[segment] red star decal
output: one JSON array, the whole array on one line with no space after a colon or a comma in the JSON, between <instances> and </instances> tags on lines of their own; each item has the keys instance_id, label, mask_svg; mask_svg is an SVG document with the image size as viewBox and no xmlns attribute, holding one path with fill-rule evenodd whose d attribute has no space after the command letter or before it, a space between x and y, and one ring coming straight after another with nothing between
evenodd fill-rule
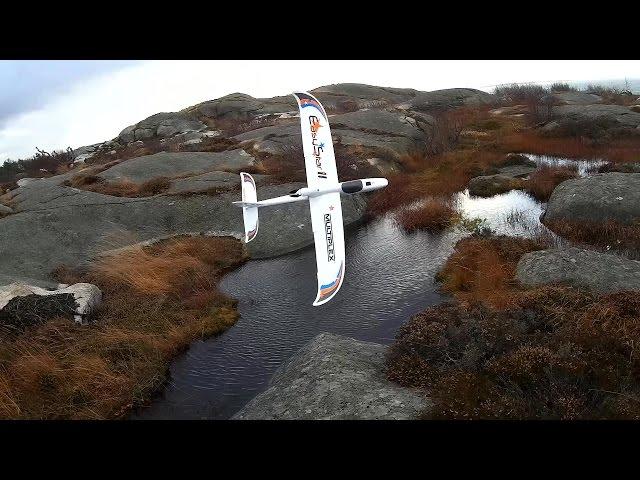
<instances>
[{"instance_id":1,"label":"red star decal","mask_svg":"<svg viewBox=\"0 0 640 480\"><path fill-rule=\"evenodd\" d=\"M333 211L334 207L332 204L329 208L330 211Z\"/></svg>"}]
</instances>

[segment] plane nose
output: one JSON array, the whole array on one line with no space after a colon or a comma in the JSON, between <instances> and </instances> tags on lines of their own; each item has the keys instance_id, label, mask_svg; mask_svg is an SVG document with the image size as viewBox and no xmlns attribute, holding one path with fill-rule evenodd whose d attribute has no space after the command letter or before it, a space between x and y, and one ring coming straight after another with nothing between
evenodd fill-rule
<instances>
[{"instance_id":1,"label":"plane nose","mask_svg":"<svg viewBox=\"0 0 640 480\"><path fill-rule=\"evenodd\" d=\"M382 181L382 187L386 187L388 184L388 180L385 178L383 178Z\"/></svg>"}]
</instances>

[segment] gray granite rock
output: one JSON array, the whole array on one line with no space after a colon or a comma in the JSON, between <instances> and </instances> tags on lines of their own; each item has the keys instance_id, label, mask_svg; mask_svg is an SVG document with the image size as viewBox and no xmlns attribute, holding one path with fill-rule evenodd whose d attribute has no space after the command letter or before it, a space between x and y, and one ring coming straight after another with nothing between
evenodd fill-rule
<instances>
[{"instance_id":1,"label":"gray granite rock","mask_svg":"<svg viewBox=\"0 0 640 480\"><path fill-rule=\"evenodd\" d=\"M640 113L634 112L626 106L618 105L592 104L594 105L564 105L553 108L553 115L562 122L568 120L596 120L607 121L622 126L630 127L634 128L640 125Z\"/></svg>"},{"instance_id":2,"label":"gray granite rock","mask_svg":"<svg viewBox=\"0 0 640 480\"><path fill-rule=\"evenodd\" d=\"M13 209L5 205L1 204L0 205L0 217L14 213Z\"/></svg>"},{"instance_id":3,"label":"gray granite rock","mask_svg":"<svg viewBox=\"0 0 640 480\"><path fill-rule=\"evenodd\" d=\"M409 108L421 111L448 109L454 108L466 105L474 106L481 105L492 105L497 103L498 99L495 95L484 92L480 90L465 88L453 88L426 92L419 92L408 104Z\"/></svg>"},{"instance_id":4,"label":"gray granite rock","mask_svg":"<svg viewBox=\"0 0 640 480\"><path fill-rule=\"evenodd\" d=\"M524 285L531 286L549 283L567 283L575 286L584 287L600 292L610 292L622 290L640 290L640 261L632 260L612 254L580 249L573 248L555 249L531 252L522 256L517 266L516 278Z\"/></svg>"},{"instance_id":5,"label":"gray granite rock","mask_svg":"<svg viewBox=\"0 0 640 480\"><path fill-rule=\"evenodd\" d=\"M501 174L499 174L474 177L470 180L468 186L469 194L474 196L487 197L506 192L513 189L514 177Z\"/></svg>"},{"instance_id":6,"label":"gray granite rock","mask_svg":"<svg viewBox=\"0 0 640 480\"><path fill-rule=\"evenodd\" d=\"M253 165L254 158L241 149L220 152L161 152L151 155L147 155L127 160L110 168L99 174L100 177L110 180L119 180L126 179L139 183L162 176L173 177L180 175L201 173L213 170L238 170Z\"/></svg>"},{"instance_id":7,"label":"gray granite rock","mask_svg":"<svg viewBox=\"0 0 640 480\"><path fill-rule=\"evenodd\" d=\"M430 400L416 391L401 387L387 380L384 371L385 346L327 333L323 333L316 337L279 368L272 378L268 389L253 399L231 418L238 420L319 419L367 419L386 420L413 419L430 406Z\"/></svg>"},{"instance_id":8,"label":"gray granite rock","mask_svg":"<svg viewBox=\"0 0 640 480\"><path fill-rule=\"evenodd\" d=\"M542 221L551 222L561 220L573 221L602 222L611 220L626 224L631 224L640 220L640 173L625 173L611 172L587 177L568 180L562 183L555 188L549 200Z\"/></svg>"},{"instance_id":9,"label":"gray granite rock","mask_svg":"<svg viewBox=\"0 0 640 480\"><path fill-rule=\"evenodd\" d=\"M240 184L239 175L235 173L217 171L216 171L173 180L167 193L171 194L201 192L217 188L224 189L229 189L240 188ZM258 184L266 180L268 176L255 174L252 176Z\"/></svg>"},{"instance_id":10,"label":"gray granite rock","mask_svg":"<svg viewBox=\"0 0 640 480\"><path fill-rule=\"evenodd\" d=\"M48 280L50 271L62 264L73 266L85 264L104 251L167 235L196 232L223 231L239 235L243 234L242 211L230 203L241 198L238 191L219 195L159 196L140 198L126 198L109 196L68 187L62 184L71 173L41 180L15 190L13 199L16 203L16 213L0 220L0 272L8 277L23 277ZM313 238L308 203L300 202L264 209L260 213L260 233L248 246L253 258L264 258L284 254L313 244ZM361 220L367 203L362 196L345 196L343 200L344 223L348 225ZM305 185L299 183L264 186L258 182L258 194L262 199L286 194Z\"/></svg>"},{"instance_id":11,"label":"gray granite rock","mask_svg":"<svg viewBox=\"0 0 640 480\"><path fill-rule=\"evenodd\" d=\"M569 105L587 105L596 104L602 101L602 99L600 96L593 94L584 92L572 91L566 92L554 92L553 96L557 102L562 104Z\"/></svg>"},{"instance_id":12,"label":"gray granite rock","mask_svg":"<svg viewBox=\"0 0 640 480\"><path fill-rule=\"evenodd\" d=\"M158 137L163 138L173 136L180 133L195 131L204 130L208 127L192 115L184 112L163 112L151 116L133 125L127 127L121 131L117 138L120 143L127 144L139 140L143 140Z\"/></svg>"}]
</instances>

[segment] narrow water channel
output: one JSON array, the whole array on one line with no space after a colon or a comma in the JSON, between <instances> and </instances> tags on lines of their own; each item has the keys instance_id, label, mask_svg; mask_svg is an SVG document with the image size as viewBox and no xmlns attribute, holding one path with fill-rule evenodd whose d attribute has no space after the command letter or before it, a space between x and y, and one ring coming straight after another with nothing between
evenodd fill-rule
<instances>
[{"instance_id":1,"label":"narrow water channel","mask_svg":"<svg viewBox=\"0 0 640 480\"><path fill-rule=\"evenodd\" d=\"M391 343L399 326L414 314L446 299L437 291L434 276L452 252L455 243L469 233L459 228L436 234L421 232L406 234L395 225L390 215L346 234L345 282L339 294L330 302L320 307L312 307L316 289L315 255L312 247L278 258L252 261L226 276L221 285L223 291L239 300L240 318L236 325L220 336L192 344L188 351L170 366L171 380L161 397L149 407L137 413L133 418L174 419L227 419L257 394L264 390L275 369L320 332L329 332L384 344ZM455 199L465 217L484 219L484 224L498 234L518 236L533 236L546 229L538 220L545 206L522 191L514 191L488 198L471 197L466 191L458 193ZM582 175L598 167L592 162L575 162ZM567 160L550 157L530 156L540 165Z\"/></svg>"}]
</instances>

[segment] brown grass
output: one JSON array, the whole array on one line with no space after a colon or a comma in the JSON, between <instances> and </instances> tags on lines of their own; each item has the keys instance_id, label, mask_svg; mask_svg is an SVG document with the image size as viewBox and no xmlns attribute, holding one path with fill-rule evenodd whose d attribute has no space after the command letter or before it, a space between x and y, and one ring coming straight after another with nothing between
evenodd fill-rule
<instances>
[{"instance_id":1,"label":"brown grass","mask_svg":"<svg viewBox=\"0 0 640 480\"><path fill-rule=\"evenodd\" d=\"M508 293L519 291L519 287L514 277L517 264L521 256L528 252L544 249L548 246L544 239L528 239L504 236L490 237L483 237L474 236L460 240L455 246L454 253L450 256L437 277L443 291L454 296L460 302L481 301L488 305L495 307L504 307L510 299Z\"/></svg>"},{"instance_id":2,"label":"brown grass","mask_svg":"<svg viewBox=\"0 0 640 480\"><path fill-rule=\"evenodd\" d=\"M68 186L106 195L122 197L146 197L160 194L168 190L171 184L170 179L166 177L156 177L140 184L138 184L126 179L116 182L112 182L95 175L91 169L91 173L80 173L64 183Z\"/></svg>"},{"instance_id":3,"label":"brown grass","mask_svg":"<svg viewBox=\"0 0 640 480\"><path fill-rule=\"evenodd\" d=\"M554 189L561 183L569 179L578 177L577 168L563 167L557 167L543 166L530 175L528 179L524 182L525 190L529 192L535 199L546 202L550 197Z\"/></svg>"},{"instance_id":4,"label":"brown grass","mask_svg":"<svg viewBox=\"0 0 640 480\"><path fill-rule=\"evenodd\" d=\"M412 174L402 173L387 176L389 184L386 188L378 191L370 197L367 207L367 216L376 217L417 200L437 196L448 196L464 189L472 177L483 174L498 165L504 156L491 150L466 149L446 152L424 160L426 167Z\"/></svg>"},{"instance_id":5,"label":"brown grass","mask_svg":"<svg viewBox=\"0 0 640 480\"><path fill-rule=\"evenodd\" d=\"M599 144L590 139L569 137L559 138L544 137L531 130L522 130L503 136L500 140L500 147L505 151L550 155L578 159L604 159L614 162L622 163L629 162L636 162L640 159L639 155L640 147L640 137L629 137L612 140L605 145Z\"/></svg>"},{"instance_id":6,"label":"brown grass","mask_svg":"<svg viewBox=\"0 0 640 480\"><path fill-rule=\"evenodd\" d=\"M144 403L163 385L169 361L196 339L218 334L233 325L237 318L234 301L218 291L217 284L223 274L247 259L243 245L233 238L189 237L172 239L150 247L136 247L113 256L104 257L85 273L80 275L65 269L58 269L59 279L68 282L83 280L97 284L103 290L104 302L94 316L95 323L88 326L77 326L68 320L54 319L16 335L5 335L0 338L0 418L36 418L40 419L73 418L96 419L122 417L133 408Z\"/></svg>"},{"instance_id":7,"label":"brown grass","mask_svg":"<svg viewBox=\"0 0 640 480\"><path fill-rule=\"evenodd\" d=\"M640 223L629 225L625 225L615 221L611 220L604 222L583 222L560 221L544 222L547 227L562 237L579 244L623 252L633 258L640 258Z\"/></svg>"},{"instance_id":8,"label":"brown grass","mask_svg":"<svg viewBox=\"0 0 640 480\"><path fill-rule=\"evenodd\" d=\"M441 198L429 198L424 204L417 208L406 209L396 214L395 219L397 223L406 231L411 232L417 230L425 230L434 232L443 230L452 225L457 213L452 203L451 199Z\"/></svg>"},{"instance_id":9,"label":"brown grass","mask_svg":"<svg viewBox=\"0 0 640 480\"><path fill-rule=\"evenodd\" d=\"M477 303L469 305L446 304L430 308L415 316L401 328L387 356L388 378L405 386L425 389L435 403L433 409L424 413L425 418L474 419L640 419L640 355L635 347L640 330L640 297L634 292L622 292L601 296L567 287L546 286L520 292L507 308L495 311Z\"/></svg>"}]
</instances>

